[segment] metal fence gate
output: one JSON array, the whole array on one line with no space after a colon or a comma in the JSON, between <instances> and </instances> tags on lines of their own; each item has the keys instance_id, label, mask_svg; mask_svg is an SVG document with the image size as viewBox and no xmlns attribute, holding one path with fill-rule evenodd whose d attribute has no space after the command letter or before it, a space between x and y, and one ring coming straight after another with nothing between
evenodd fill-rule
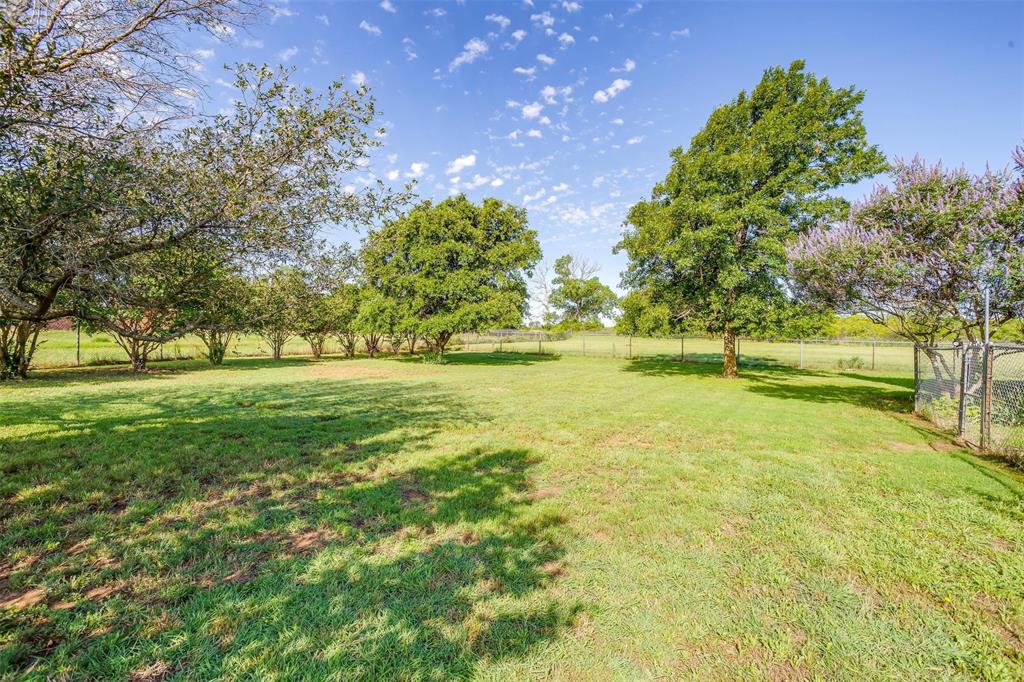
<instances>
[{"instance_id":1,"label":"metal fence gate","mask_svg":"<svg viewBox=\"0 0 1024 682\"><path fill-rule=\"evenodd\" d=\"M991 343L936 347L920 347L915 350L915 410L941 427L955 430L963 441L978 448L1003 454L1018 463L1024 463L1024 344Z\"/></svg>"}]
</instances>

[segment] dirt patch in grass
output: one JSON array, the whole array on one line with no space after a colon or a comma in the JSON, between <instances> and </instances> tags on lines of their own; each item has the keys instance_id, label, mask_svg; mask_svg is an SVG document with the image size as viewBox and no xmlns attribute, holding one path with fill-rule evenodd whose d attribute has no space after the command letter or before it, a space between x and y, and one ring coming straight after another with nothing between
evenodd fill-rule
<instances>
[{"instance_id":1,"label":"dirt patch in grass","mask_svg":"<svg viewBox=\"0 0 1024 682\"><path fill-rule=\"evenodd\" d=\"M550 487L530 492L525 495L525 499L531 501L538 501L559 495L563 492L563 488L560 486L552 486Z\"/></svg>"},{"instance_id":2,"label":"dirt patch in grass","mask_svg":"<svg viewBox=\"0 0 1024 682\"><path fill-rule=\"evenodd\" d=\"M131 673L129 679L132 682L159 682L165 679L175 672L171 665L163 661L155 661L147 666L137 669Z\"/></svg>"},{"instance_id":3,"label":"dirt patch in grass","mask_svg":"<svg viewBox=\"0 0 1024 682\"><path fill-rule=\"evenodd\" d=\"M45 599L46 593L43 588L34 587L29 589L18 592L10 593L0 596L0 608L5 608L18 610L30 607L41 602Z\"/></svg>"}]
</instances>

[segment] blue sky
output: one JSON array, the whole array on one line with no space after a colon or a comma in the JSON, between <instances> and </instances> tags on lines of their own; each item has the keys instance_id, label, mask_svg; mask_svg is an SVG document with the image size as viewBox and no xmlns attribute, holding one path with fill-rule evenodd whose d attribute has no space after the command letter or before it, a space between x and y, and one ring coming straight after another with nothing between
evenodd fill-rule
<instances>
[{"instance_id":1,"label":"blue sky","mask_svg":"<svg viewBox=\"0 0 1024 682\"><path fill-rule=\"evenodd\" d=\"M668 150L685 145L715 107L756 84L764 68L805 58L808 69L838 85L854 84L868 92L863 106L869 139L890 156L921 156L978 171L1007 164L1011 149L1024 139L1024 3L703 3L561 1L555 2L320 2L294 0L272 4L269 19L223 41L205 37L195 47L209 85L207 106L217 109L232 96L231 88L218 84L223 63L251 61L294 65L302 82L320 88L343 75L349 83L366 81L375 96L387 134L365 173L350 178L354 187L379 178L398 184L414 177L420 196L438 199L461 190L476 201L490 195L525 206L549 259L571 251L599 263L601 279L617 288L625 258L611 253L629 205L644 197L669 168ZM361 234L334 227L328 237L358 242ZM870 187L864 183L841 193L856 198Z\"/></svg>"}]
</instances>

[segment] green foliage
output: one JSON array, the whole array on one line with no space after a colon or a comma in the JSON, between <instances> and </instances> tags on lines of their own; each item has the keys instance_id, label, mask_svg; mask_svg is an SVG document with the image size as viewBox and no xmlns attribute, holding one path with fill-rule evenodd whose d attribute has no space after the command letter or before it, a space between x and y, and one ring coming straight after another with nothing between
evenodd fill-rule
<instances>
[{"instance_id":1,"label":"green foliage","mask_svg":"<svg viewBox=\"0 0 1024 682\"><path fill-rule=\"evenodd\" d=\"M804 63L796 60L787 70L777 66L765 71L761 81L751 93L741 92L734 101L715 110L688 148L672 151L673 166L664 181L655 186L650 200L638 203L629 211L626 234L616 249L625 251L631 260L622 281L631 290L647 290L655 304L667 306L674 317L698 319L709 332L730 336L739 333L765 333L764 321L789 318L774 311L788 306L786 245L793 237L823 219L838 218L846 212L846 202L829 194L834 188L873 175L886 167L880 151L867 143L860 107L864 93L853 88L833 88L829 82L804 71Z\"/></svg>"},{"instance_id":2,"label":"green foliage","mask_svg":"<svg viewBox=\"0 0 1024 682\"><path fill-rule=\"evenodd\" d=\"M541 255L535 231L528 228L525 210L495 199L485 199L481 205L472 204L463 194L435 204L428 201L415 206L407 215L387 223L367 236L362 251L363 277L368 287L388 300L402 303L398 309L389 308L390 322L404 325L425 337L433 349L440 353L454 333L521 324L526 308L527 290L526 279Z\"/></svg>"},{"instance_id":3,"label":"green foliage","mask_svg":"<svg viewBox=\"0 0 1024 682\"><path fill-rule=\"evenodd\" d=\"M620 304L621 313L617 321L616 328L619 334L656 337L669 335L675 332L674 322L671 311L666 304L653 302L647 290L631 291L621 299Z\"/></svg>"},{"instance_id":4,"label":"green foliage","mask_svg":"<svg viewBox=\"0 0 1024 682\"><path fill-rule=\"evenodd\" d=\"M592 274L596 268L580 258L568 254L557 259L554 265L554 277L549 302L559 320L556 329L574 330L604 327L601 318L613 316L617 307L618 299L612 290Z\"/></svg>"}]
</instances>

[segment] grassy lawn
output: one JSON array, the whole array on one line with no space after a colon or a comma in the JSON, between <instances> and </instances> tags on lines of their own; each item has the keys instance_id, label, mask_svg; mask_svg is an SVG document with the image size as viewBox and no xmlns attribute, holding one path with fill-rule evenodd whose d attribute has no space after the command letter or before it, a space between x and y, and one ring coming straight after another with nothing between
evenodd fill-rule
<instances>
[{"instance_id":1,"label":"grassy lawn","mask_svg":"<svg viewBox=\"0 0 1024 682\"><path fill-rule=\"evenodd\" d=\"M406 360L233 360L217 370L198 363L164 363L143 378L110 368L41 372L30 381L0 387L0 679L503 679L1022 679L1024 673L1024 476L966 452L909 414L912 380L880 374L748 368L742 380L721 381L713 364L466 353L441 366Z\"/></svg>"}]
</instances>

